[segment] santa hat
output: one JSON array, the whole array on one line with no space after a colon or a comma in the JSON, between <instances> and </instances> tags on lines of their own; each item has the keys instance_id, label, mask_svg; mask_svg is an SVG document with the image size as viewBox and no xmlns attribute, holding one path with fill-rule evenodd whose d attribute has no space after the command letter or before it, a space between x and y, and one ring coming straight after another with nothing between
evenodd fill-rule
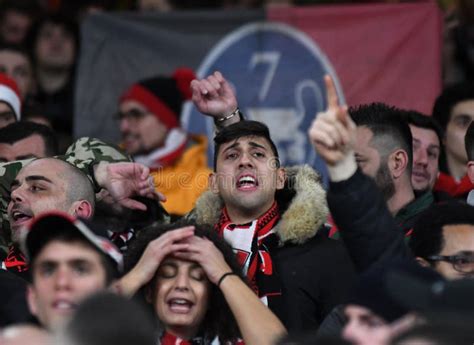
<instances>
[{"instance_id":1,"label":"santa hat","mask_svg":"<svg viewBox=\"0 0 474 345\"><path fill-rule=\"evenodd\" d=\"M15 81L6 75L7 74L0 73L0 102L4 102L10 106L15 114L17 121L19 121L21 117L21 99L19 90L17 85Z\"/></svg>"},{"instance_id":2,"label":"santa hat","mask_svg":"<svg viewBox=\"0 0 474 345\"><path fill-rule=\"evenodd\" d=\"M120 98L120 102L131 100L135 101L143 105L161 121L166 127L170 128L180 127L180 116L183 103L191 98L192 94L190 87L191 81L196 78L194 73L191 69L185 68L180 68L175 71L172 77L156 77L137 82L130 87Z\"/></svg>"}]
</instances>

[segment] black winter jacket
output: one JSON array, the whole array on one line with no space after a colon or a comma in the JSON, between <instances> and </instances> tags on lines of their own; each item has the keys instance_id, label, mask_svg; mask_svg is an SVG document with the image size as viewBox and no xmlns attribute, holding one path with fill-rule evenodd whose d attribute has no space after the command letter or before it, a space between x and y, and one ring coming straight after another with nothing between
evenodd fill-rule
<instances>
[{"instance_id":1,"label":"black winter jacket","mask_svg":"<svg viewBox=\"0 0 474 345\"><path fill-rule=\"evenodd\" d=\"M395 260L413 260L413 255L405 243L404 236L392 215L391 215L381 194L377 188L373 180L357 169L356 173L347 180L335 183L331 182L327 197L329 208L334 220L337 225L344 243L358 271L363 272L373 265Z\"/></svg>"},{"instance_id":2,"label":"black winter jacket","mask_svg":"<svg viewBox=\"0 0 474 345\"><path fill-rule=\"evenodd\" d=\"M282 292L282 302L279 308L272 310L282 321L289 331L316 330L327 314L337 305L344 301L355 279L355 272L351 261L342 243L319 234L317 230L324 229L328 211L326 200L326 194L321 184L319 175L308 166L287 169L287 178L285 190L277 192L276 198L282 217L275 227L280 241L280 246L271 253L280 281ZM217 223L224 205L220 197L210 192L206 192L198 200L195 208L188 217L200 224L209 224L213 225Z\"/></svg>"}]
</instances>

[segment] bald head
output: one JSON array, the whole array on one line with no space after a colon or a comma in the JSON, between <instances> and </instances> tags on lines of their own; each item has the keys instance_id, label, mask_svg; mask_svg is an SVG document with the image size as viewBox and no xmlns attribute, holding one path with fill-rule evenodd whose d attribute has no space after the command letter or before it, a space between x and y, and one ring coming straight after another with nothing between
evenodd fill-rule
<instances>
[{"instance_id":1,"label":"bald head","mask_svg":"<svg viewBox=\"0 0 474 345\"><path fill-rule=\"evenodd\" d=\"M22 235L21 233L26 231L29 221L36 216L47 211L58 210L86 218L92 217L94 205L94 192L93 187L87 176L78 169L70 164L55 158L41 158L33 161L22 168L11 185L11 200L8 206L8 213L13 241L18 242Z\"/></svg>"},{"instance_id":2,"label":"bald head","mask_svg":"<svg viewBox=\"0 0 474 345\"><path fill-rule=\"evenodd\" d=\"M95 201L95 195L93 186L91 182L87 176L79 169L72 165L66 162L60 161L64 167L63 171L58 174L61 178L63 178L67 186L66 191L67 199L69 202L71 204L77 201L84 200L88 201L94 209Z\"/></svg>"},{"instance_id":3,"label":"bald head","mask_svg":"<svg viewBox=\"0 0 474 345\"><path fill-rule=\"evenodd\" d=\"M94 208L95 200L95 195L92 183L86 175L79 169L69 163L56 158L40 158L29 164L32 164L38 162L44 162L52 168L55 168L58 177L64 184L64 189L67 205L70 206L75 202L85 200L89 202Z\"/></svg>"}]
</instances>

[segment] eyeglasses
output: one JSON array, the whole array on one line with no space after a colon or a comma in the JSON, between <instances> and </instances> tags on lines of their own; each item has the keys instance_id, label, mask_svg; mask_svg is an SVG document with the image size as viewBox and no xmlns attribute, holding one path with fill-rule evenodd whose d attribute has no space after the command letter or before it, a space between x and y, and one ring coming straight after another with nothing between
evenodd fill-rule
<instances>
[{"instance_id":1,"label":"eyeglasses","mask_svg":"<svg viewBox=\"0 0 474 345\"><path fill-rule=\"evenodd\" d=\"M124 119L126 119L129 121L138 121L138 120L143 118L150 113L146 111L142 111L134 109L124 113L123 112L119 112L114 115L114 119L118 121L120 121Z\"/></svg>"},{"instance_id":2,"label":"eyeglasses","mask_svg":"<svg viewBox=\"0 0 474 345\"><path fill-rule=\"evenodd\" d=\"M458 254L460 255L445 256L439 255L435 255L427 257L427 260L432 261L443 261L451 263L454 269L459 272L464 273L474 273L474 254Z\"/></svg>"}]
</instances>

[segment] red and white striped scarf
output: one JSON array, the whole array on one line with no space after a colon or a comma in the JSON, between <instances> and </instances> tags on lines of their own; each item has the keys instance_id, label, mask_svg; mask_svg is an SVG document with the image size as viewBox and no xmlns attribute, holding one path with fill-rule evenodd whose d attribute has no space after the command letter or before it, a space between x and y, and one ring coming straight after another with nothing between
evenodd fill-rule
<instances>
[{"instance_id":1,"label":"red and white striped scarf","mask_svg":"<svg viewBox=\"0 0 474 345\"><path fill-rule=\"evenodd\" d=\"M268 305L268 297L281 296L281 291L279 281L276 274L271 255L272 249L278 247L278 238L275 232L274 227L280 218L279 208L275 201L270 209L258 219L246 224L234 224L229 217L226 208L223 209L219 222L216 225L216 230L232 247L237 256L237 260L241 265L251 287L260 298Z\"/></svg>"}]
</instances>

